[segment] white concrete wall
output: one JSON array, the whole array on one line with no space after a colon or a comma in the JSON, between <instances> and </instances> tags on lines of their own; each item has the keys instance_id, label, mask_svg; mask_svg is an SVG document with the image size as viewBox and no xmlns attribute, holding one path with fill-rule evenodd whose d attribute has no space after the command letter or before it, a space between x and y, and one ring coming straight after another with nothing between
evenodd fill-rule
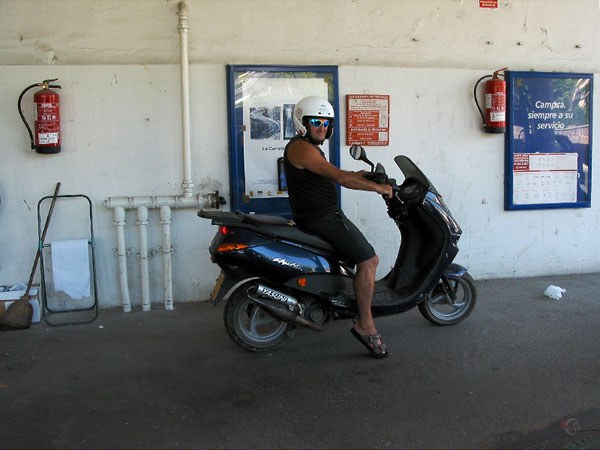
<instances>
[{"instance_id":1,"label":"white concrete wall","mask_svg":"<svg viewBox=\"0 0 600 450\"><path fill-rule=\"evenodd\" d=\"M61 181L61 194L87 194L94 203L94 219L100 292L104 305L117 305L120 298L115 254L116 242L112 213L102 203L110 196L165 195L181 194L182 169L179 67L175 65L159 65L147 66L119 65L115 66L0 66L0 132L2 136L3 162L0 166L0 227L3 231L0 259L0 285L27 279L37 246L37 202L41 197L52 194L56 182ZM218 188L227 197L229 192L225 88L225 71L223 66L191 66L191 137L193 177L197 192L211 192ZM176 300L190 300L207 297L217 272L208 260L207 248L214 231L208 222L198 219L195 210L174 210L172 227L174 252L174 292ZM32 82L58 76L63 87L61 91L62 151L54 155L40 155L28 149L29 138L16 109L16 100L21 90ZM127 213L126 246L132 249L128 262L132 300L139 303L139 245L135 210ZM64 239L85 237L86 223L76 227L69 215L62 215L59 203L54 212L48 238ZM159 254L150 261L152 301L160 301L162 297L162 260ZM149 231L151 250L162 245L158 211L150 210L150 221L156 226ZM30 119L33 115L33 104L30 95L24 109Z\"/></svg>"},{"instance_id":2,"label":"white concrete wall","mask_svg":"<svg viewBox=\"0 0 600 450\"><path fill-rule=\"evenodd\" d=\"M190 61L195 63L310 64L328 64L397 67L511 68L515 70L577 70L589 72L598 71L598 26L600 19L598 0L499 0L498 10L480 9L476 0L188 0L190 32ZM177 63L176 15L178 0L0 0L0 64L152 64Z\"/></svg>"},{"instance_id":3,"label":"white concrete wall","mask_svg":"<svg viewBox=\"0 0 600 450\"><path fill-rule=\"evenodd\" d=\"M353 93L389 93L391 100L390 146L367 148L373 161L380 161L388 168L394 168L392 157L399 153L408 155L420 166L443 196L463 229L457 261L467 266L476 278L488 278L597 271L600 260L600 241L597 236L600 212L597 202L592 201L592 208L532 211L504 211L504 136L481 133L481 120L472 103L472 86L479 76L476 71L461 69L414 69L359 67L341 67L340 78L344 80L340 89L342 95ZM381 203L373 200L372 193L353 193L346 191L343 208L349 212L357 210L354 216L368 237L376 243L376 250L382 255L382 269L391 267L395 255L387 249L397 247L396 233ZM342 165L359 168L342 146ZM595 143L592 157L595 176L600 156ZM598 90L596 86L594 110L598 110ZM598 130L598 114L592 126Z\"/></svg>"},{"instance_id":4,"label":"white concrete wall","mask_svg":"<svg viewBox=\"0 0 600 450\"><path fill-rule=\"evenodd\" d=\"M503 211L503 137L484 134L471 95L473 84L481 76L506 65L515 70L549 70L600 73L599 9L597 0L544 1L502 1L497 11L480 10L475 1L355 1L189 0L191 79L192 173L197 192L218 189L229 196L225 64L231 63L339 64L341 111L343 117L345 93L389 94L391 98L391 146L367 149L373 161L381 161L394 173L392 157L401 152L416 160L442 193L464 230L458 261L468 266L476 278L597 271L600 253L595 231L600 221L600 210L593 199L590 209L507 212ZM107 196L164 195L181 193L182 171L176 2L171 0L52 1L4 0L0 2L0 137L3 158L0 167L0 246L0 285L27 280L37 245L36 205L40 197L51 194L56 182L61 180L63 193L84 193L93 199L100 297L102 306L119 305L115 251L116 241L111 212L102 205ZM214 229L191 210L174 211L174 301L206 299L218 272L206 254ZM38 155L29 149L28 137L15 108L18 95L27 85L55 76L61 80L63 151L56 155ZM343 207L366 234L382 257L381 274L393 263L398 236L375 194L343 191ZM133 249L128 261L133 305L140 303L136 228L127 229L127 245ZM57 207L50 232L78 237L80 223ZM161 262L159 257L150 260L152 301L161 302ZM359 169L342 145L342 168ZM150 231L150 248L161 246L159 228ZM598 167L597 144L593 145L593 168ZM33 117L30 97L25 103L27 117ZM151 210L151 222L158 224L157 212ZM135 224L135 213L128 212L127 221ZM598 90L596 86L594 110L598 111Z\"/></svg>"}]
</instances>

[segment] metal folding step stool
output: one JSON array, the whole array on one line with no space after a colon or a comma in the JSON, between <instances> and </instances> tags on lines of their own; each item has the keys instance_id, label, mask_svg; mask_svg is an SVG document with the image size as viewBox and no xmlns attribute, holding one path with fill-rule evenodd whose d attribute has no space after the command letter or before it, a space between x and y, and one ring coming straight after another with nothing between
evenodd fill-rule
<instances>
[{"instance_id":1,"label":"metal folding step stool","mask_svg":"<svg viewBox=\"0 0 600 450\"><path fill-rule=\"evenodd\" d=\"M42 229L41 208L43 203L52 198L52 196L46 196L40 199L37 206L38 224L38 244L40 252L40 264L41 280L40 284L42 317L49 326L59 326L90 323L98 317L98 301L95 262L95 245L93 225L92 204L90 198L82 194L74 195L58 195L55 207L54 215L60 214L61 202L64 210L67 202L72 211L74 207L74 202L81 203L77 200L86 200L89 210L89 236L87 240L90 250L90 298L75 301L83 304L70 307L63 304L74 300L66 300L66 295L62 295L63 301L62 307L57 307L57 299L61 294L53 289L53 282L49 288L45 270L50 268L44 262L44 249L51 248L51 243L42 243ZM62 314L70 314L70 320L57 322L49 319ZM56 236L61 234L54 226L53 234ZM53 240L46 237L45 242Z\"/></svg>"}]
</instances>

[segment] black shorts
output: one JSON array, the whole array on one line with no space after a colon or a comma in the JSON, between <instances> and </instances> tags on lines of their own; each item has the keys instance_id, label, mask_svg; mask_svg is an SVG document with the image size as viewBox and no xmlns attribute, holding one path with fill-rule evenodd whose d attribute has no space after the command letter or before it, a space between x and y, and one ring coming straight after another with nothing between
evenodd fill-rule
<instances>
[{"instance_id":1,"label":"black shorts","mask_svg":"<svg viewBox=\"0 0 600 450\"><path fill-rule=\"evenodd\" d=\"M341 210L337 210L326 213L319 218L308 220L295 220L298 226L305 231L315 234L322 238L331 244L339 255L341 259L353 265L363 262L375 256L375 251L359 229L347 218Z\"/></svg>"}]
</instances>

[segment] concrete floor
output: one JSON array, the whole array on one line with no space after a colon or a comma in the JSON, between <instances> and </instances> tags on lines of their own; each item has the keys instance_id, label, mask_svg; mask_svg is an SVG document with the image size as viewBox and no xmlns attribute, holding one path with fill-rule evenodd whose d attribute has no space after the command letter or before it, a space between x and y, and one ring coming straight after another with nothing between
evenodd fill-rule
<instances>
[{"instance_id":1,"label":"concrete floor","mask_svg":"<svg viewBox=\"0 0 600 450\"><path fill-rule=\"evenodd\" d=\"M51 328L44 323L32 325L29 330L0 332L0 448L525 448L600 448L600 274L485 281L477 282L480 300L472 316L460 325L445 328L433 327L416 311L377 320L392 356L384 360L375 360L349 335L350 321L337 322L323 334L302 329L275 351L261 354L247 353L229 340L222 323L222 304L215 308L208 302L177 304L175 311L156 310L125 314L118 309L102 310L93 324ZM542 296L550 283L568 289L560 302Z\"/></svg>"}]
</instances>

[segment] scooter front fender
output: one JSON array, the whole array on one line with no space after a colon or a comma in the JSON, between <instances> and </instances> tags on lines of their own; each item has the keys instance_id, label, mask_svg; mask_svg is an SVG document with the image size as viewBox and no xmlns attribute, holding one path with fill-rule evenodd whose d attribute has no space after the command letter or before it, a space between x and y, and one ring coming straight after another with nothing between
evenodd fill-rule
<instances>
[{"instance_id":1,"label":"scooter front fender","mask_svg":"<svg viewBox=\"0 0 600 450\"><path fill-rule=\"evenodd\" d=\"M467 268L464 267L458 264L452 263L445 270L443 275L447 277L455 278L459 278L463 276L464 274L468 272Z\"/></svg>"}]
</instances>

